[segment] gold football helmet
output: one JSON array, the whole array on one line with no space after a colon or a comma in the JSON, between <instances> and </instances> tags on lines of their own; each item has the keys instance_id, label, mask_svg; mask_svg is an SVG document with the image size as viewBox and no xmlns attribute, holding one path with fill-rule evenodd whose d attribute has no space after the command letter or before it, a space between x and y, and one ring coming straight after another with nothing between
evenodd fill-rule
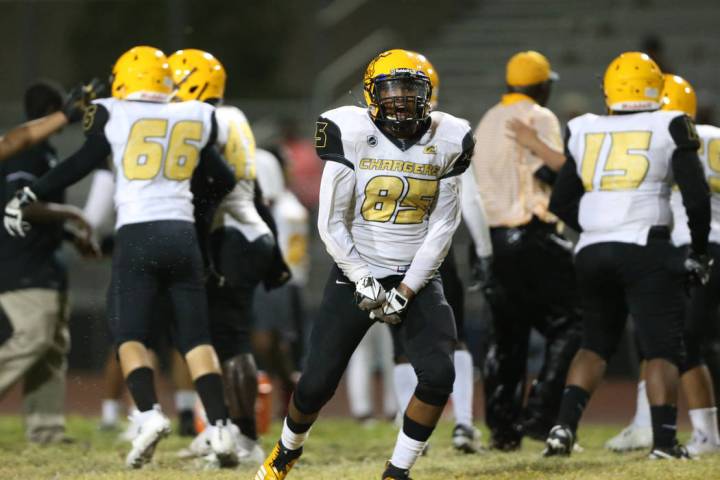
<instances>
[{"instance_id":1,"label":"gold football helmet","mask_svg":"<svg viewBox=\"0 0 720 480\"><path fill-rule=\"evenodd\" d=\"M429 116L430 110L430 99L432 91L429 75L424 69L424 65L416 53L398 49L393 49L380 54L371 61L366 70L363 83L365 99L371 116L376 122L400 138L411 137Z\"/></svg>"},{"instance_id":2,"label":"gold football helmet","mask_svg":"<svg viewBox=\"0 0 720 480\"><path fill-rule=\"evenodd\" d=\"M173 87L170 71L167 58L161 50L148 46L139 46L132 48L119 57L112 68L111 82L112 96L121 99L163 102L169 101Z\"/></svg>"},{"instance_id":3,"label":"gold football helmet","mask_svg":"<svg viewBox=\"0 0 720 480\"><path fill-rule=\"evenodd\" d=\"M432 89L430 99L430 105L432 110L436 110L438 105L439 87L440 80L437 71L429 60L423 55L414 51L418 57L418 58L422 64L424 70L428 75Z\"/></svg>"},{"instance_id":4,"label":"gold football helmet","mask_svg":"<svg viewBox=\"0 0 720 480\"><path fill-rule=\"evenodd\" d=\"M612 111L635 111L658 110L661 105L661 92L663 84L663 76L659 67L647 54L640 52L625 52L612 61L605 72L603 87L607 108Z\"/></svg>"},{"instance_id":5,"label":"gold football helmet","mask_svg":"<svg viewBox=\"0 0 720 480\"><path fill-rule=\"evenodd\" d=\"M213 100L222 100L224 96L225 85L227 76L223 65L210 53L195 49L182 49L172 54L169 58L169 63L173 79L176 86L175 96L181 101L196 100L202 101Z\"/></svg>"},{"instance_id":6,"label":"gold football helmet","mask_svg":"<svg viewBox=\"0 0 720 480\"><path fill-rule=\"evenodd\" d=\"M689 82L683 78L677 75L665 74L662 95L661 94L662 110L678 110L683 112L694 119L697 111L697 100L695 91Z\"/></svg>"}]
</instances>

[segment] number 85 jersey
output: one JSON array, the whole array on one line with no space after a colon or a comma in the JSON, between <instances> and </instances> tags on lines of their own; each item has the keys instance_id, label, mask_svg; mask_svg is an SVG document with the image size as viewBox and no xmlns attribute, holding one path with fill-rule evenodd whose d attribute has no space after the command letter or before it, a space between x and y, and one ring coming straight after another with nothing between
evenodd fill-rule
<instances>
[{"instance_id":1,"label":"number 85 jersey","mask_svg":"<svg viewBox=\"0 0 720 480\"><path fill-rule=\"evenodd\" d=\"M94 101L85 117L86 135L104 135L112 149L112 158L115 175L115 204L117 212L116 229L128 224L160 220L171 220L194 221L190 179L199 162L201 150L209 143L214 123L213 116L215 108L211 105L195 101L176 103L157 103L121 100L109 98Z\"/></svg>"},{"instance_id":2,"label":"number 85 jersey","mask_svg":"<svg viewBox=\"0 0 720 480\"><path fill-rule=\"evenodd\" d=\"M435 272L447 252L454 232L459 222L459 183L455 177L467 168L474 144L469 124L465 121L441 112L433 112L424 133L413 141L403 141L386 134L378 128L364 108L348 106L326 112L318 119L315 138L318 155L326 162L320 194L319 230L329 252L348 278L355 282L367 274L382 278L392 275L405 275L404 283L417 292Z\"/></svg>"},{"instance_id":3,"label":"number 85 jersey","mask_svg":"<svg viewBox=\"0 0 720 480\"><path fill-rule=\"evenodd\" d=\"M582 183L584 191L579 204L578 219L582 232L576 251L590 244L602 242L621 242L645 245L650 228L654 226L671 226L672 216L669 202L673 177L672 158L677 149L696 150L698 145L697 134L691 120L680 111L653 111L629 114L603 116L588 114L572 119L567 126L566 151L569 160L574 160L577 176Z\"/></svg>"}]
</instances>

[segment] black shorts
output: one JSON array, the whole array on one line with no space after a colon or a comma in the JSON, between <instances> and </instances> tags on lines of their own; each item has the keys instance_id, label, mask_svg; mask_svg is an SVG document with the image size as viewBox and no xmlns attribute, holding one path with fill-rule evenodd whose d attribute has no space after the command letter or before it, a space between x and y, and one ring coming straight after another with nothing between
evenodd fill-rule
<instances>
[{"instance_id":1,"label":"black shorts","mask_svg":"<svg viewBox=\"0 0 720 480\"><path fill-rule=\"evenodd\" d=\"M272 260L273 250L275 243L271 234L262 235L250 243L240 230L232 228L220 228L211 233L211 251L215 268L225 281L220 286L215 278L211 278L207 286L210 317L210 331L213 344L221 361L229 359L236 355L251 352L250 331L253 321L253 297L255 289L265 276Z\"/></svg>"},{"instance_id":2,"label":"black shorts","mask_svg":"<svg viewBox=\"0 0 720 480\"><path fill-rule=\"evenodd\" d=\"M139 341L146 344L158 333L154 327L160 323L174 326L176 347L183 355L198 345L210 343L207 302L203 278L203 266L194 224L184 221L156 221L125 225L117 232L112 264L112 276L108 296L108 307L109 323L116 345L129 341ZM165 318L156 314L163 294L168 294L172 309L165 314L173 318Z\"/></svg>"},{"instance_id":3,"label":"black shorts","mask_svg":"<svg viewBox=\"0 0 720 480\"><path fill-rule=\"evenodd\" d=\"M591 350L607 360L613 354L623 333L628 313L633 317L641 347L648 359L663 358L681 366L684 359L684 346L683 337L685 304L680 253L663 234L649 239L646 246L627 243L611 242L592 244L582 249L576 256L576 268L583 309L583 348Z\"/></svg>"}]
</instances>

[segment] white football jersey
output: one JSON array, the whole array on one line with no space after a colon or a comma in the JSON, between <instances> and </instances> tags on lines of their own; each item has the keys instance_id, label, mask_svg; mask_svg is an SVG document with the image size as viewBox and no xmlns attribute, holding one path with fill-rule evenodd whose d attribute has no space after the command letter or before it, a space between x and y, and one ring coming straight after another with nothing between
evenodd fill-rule
<instances>
[{"instance_id":1,"label":"white football jersey","mask_svg":"<svg viewBox=\"0 0 720 480\"><path fill-rule=\"evenodd\" d=\"M711 227L709 238L711 242L720 244L720 128L709 125L697 125L696 129L700 140L700 148L698 152L711 192ZM672 240L677 247L691 244L691 239L687 216L679 190L674 188L671 197L671 203L673 218Z\"/></svg>"},{"instance_id":2,"label":"white football jersey","mask_svg":"<svg viewBox=\"0 0 720 480\"><path fill-rule=\"evenodd\" d=\"M355 182L353 215L345 220L355 248L373 275L378 278L406 273L416 254L428 236L429 214L437 208L449 208L448 216L459 222L459 184L454 177L445 188L451 188L456 199L449 205L436 205L440 188L440 179L458 175L467 168L474 143L468 122L445 113L435 111L431 115L431 126L416 143L404 146L395 139L385 135L372 120L365 108L346 106L323 113L318 121L315 140L318 153L324 160L339 162L354 171ZM320 197L321 211L332 200ZM448 238L442 238L440 242L450 241L454 228ZM357 281L345 271L352 281ZM335 257L338 253L329 252Z\"/></svg>"},{"instance_id":3,"label":"white football jersey","mask_svg":"<svg viewBox=\"0 0 720 480\"><path fill-rule=\"evenodd\" d=\"M231 193L226 196L217 211L214 221L213 228L226 227L234 228L241 231L248 241L252 241L261 235L271 233L269 228L258 214L254 203L256 171L255 159L256 151L255 138L246 117L237 107L223 106L216 109L216 119L218 126L217 144L225 159L234 173L237 181L236 185ZM229 211L233 212L232 216Z\"/></svg>"},{"instance_id":4,"label":"white football jersey","mask_svg":"<svg viewBox=\"0 0 720 480\"><path fill-rule=\"evenodd\" d=\"M161 220L173 220L194 221L190 179L200 159L200 152L209 140L214 106L195 101L176 103L160 103L119 100L112 97L93 101L107 109L110 117L104 127L104 134L112 150L112 158L115 176L115 189L114 200L117 213L116 228L129 224Z\"/></svg>"},{"instance_id":5,"label":"white football jersey","mask_svg":"<svg viewBox=\"0 0 720 480\"><path fill-rule=\"evenodd\" d=\"M622 115L600 116L592 114L583 115L568 122L570 136L567 147L577 166L577 175L582 181L585 191L579 206L579 222L582 229L576 252L590 244L601 242L620 242L646 245L649 229L654 226L671 226L672 218L669 201L672 182L671 160L676 144L669 131L670 122L683 113L675 111L656 111Z\"/></svg>"},{"instance_id":6,"label":"white football jersey","mask_svg":"<svg viewBox=\"0 0 720 480\"><path fill-rule=\"evenodd\" d=\"M278 235L278 244L285 260L292 273L291 284L299 286L305 286L309 278L310 267L309 248L309 214L307 210L299 201L291 191L285 190L276 200L272 207L273 217L276 223Z\"/></svg>"}]
</instances>

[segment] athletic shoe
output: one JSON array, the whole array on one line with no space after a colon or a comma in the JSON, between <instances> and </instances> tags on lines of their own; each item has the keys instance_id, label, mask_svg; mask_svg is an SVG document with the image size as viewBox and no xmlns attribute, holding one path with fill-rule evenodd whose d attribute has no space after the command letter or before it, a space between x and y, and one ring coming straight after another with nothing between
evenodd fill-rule
<instances>
[{"instance_id":1,"label":"athletic shoe","mask_svg":"<svg viewBox=\"0 0 720 480\"><path fill-rule=\"evenodd\" d=\"M193 410L183 410L178 413L178 435L183 436L191 437L196 435L195 428L195 422Z\"/></svg>"},{"instance_id":2,"label":"athletic shoe","mask_svg":"<svg viewBox=\"0 0 720 480\"><path fill-rule=\"evenodd\" d=\"M409 470L404 470L394 466L388 461L386 464L386 468L381 478L383 480L412 480L409 476Z\"/></svg>"},{"instance_id":3,"label":"athletic shoe","mask_svg":"<svg viewBox=\"0 0 720 480\"><path fill-rule=\"evenodd\" d=\"M488 447L492 450L497 450L503 452L511 452L519 450L521 446L522 437L515 435L509 435L491 434L490 441Z\"/></svg>"},{"instance_id":4,"label":"athletic shoe","mask_svg":"<svg viewBox=\"0 0 720 480\"><path fill-rule=\"evenodd\" d=\"M467 454L472 454L477 453L481 450L480 441L480 431L472 426L457 424L452 433L452 441L453 447L457 450Z\"/></svg>"},{"instance_id":5,"label":"athletic shoe","mask_svg":"<svg viewBox=\"0 0 720 480\"><path fill-rule=\"evenodd\" d=\"M560 425L556 425L551 429L547 439L546 440L546 447L542 454L544 457L557 456L570 456L573 449L574 440L572 431L568 428Z\"/></svg>"},{"instance_id":6,"label":"athletic shoe","mask_svg":"<svg viewBox=\"0 0 720 480\"><path fill-rule=\"evenodd\" d=\"M253 480L284 480L302 453L302 447L296 450L287 450L279 440L270 454L260 467Z\"/></svg>"},{"instance_id":7,"label":"athletic shoe","mask_svg":"<svg viewBox=\"0 0 720 480\"><path fill-rule=\"evenodd\" d=\"M212 452L208 459L210 464L216 465L220 468L231 468L238 465L238 450L235 438L238 434L236 426L229 420L218 420L215 425L207 427L210 448Z\"/></svg>"},{"instance_id":8,"label":"athletic shoe","mask_svg":"<svg viewBox=\"0 0 720 480\"><path fill-rule=\"evenodd\" d=\"M193 458L202 457L212 454L212 449L210 443L210 430L207 426L202 432L195 437L187 448L184 448L177 452L177 456L181 458Z\"/></svg>"},{"instance_id":9,"label":"athletic shoe","mask_svg":"<svg viewBox=\"0 0 720 480\"><path fill-rule=\"evenodd\" d=\"M648 456L648 459L653 460L664 460L668 459L673 460L683 460L683 461L691 459L687 449L683 446L677 443L671 447L654 447Z\"/></svg>"},{"instance_id":10,"label":"athletic shoe","mask_svg":"<svg viewBox=\"0 0 720 480\"><path fill-rule=\"evenodd\" d=\"M625 452L635 450L651 448L653 443L653 435L651 427L641 427L631 424L614 437L607 441L605 445L606 449L616 452Z\"/></svg>"},{"instance_id":11,"label":"athletic shoe","mask_svg":"<svg viewBox=\"0 0 720 480\"><path fill-rule=\"evenodd\" d=\"M707 435L701 432L694 431L690 441L686 447L688 452L691 457L697 457L706 454L711 454L720 452L720 444L711 442Z\"/></svg>"},{"instance_id":12,"label":"athletic shoe","mask_svg":"<svg viewBox=\"0 0 720 480\"><path fill-rule=\"evenodd\" d=\"M258 441L253 440L239 432L238 430L236 439L238 458L239 465L247 465L258 466L262 464L265 458L265 454Z\"/></svg>"},{"instance_id":13,"label":"athletic shoe","mask_svg":"<svg viewBox=\"0 0 720 480\"><path fill-rule=\"evenodd\" d=\"M126 466L133 468L140 468L151 461L153 455L158 442L163 438L170 434L171 430L170 425L170 421L161 411L158 404L153 409L145 412L139 412L134 414L130 417L130 421L137 426L138 433L132 441L132 447L126 458Z\"/></svg>"}]
</instances>

